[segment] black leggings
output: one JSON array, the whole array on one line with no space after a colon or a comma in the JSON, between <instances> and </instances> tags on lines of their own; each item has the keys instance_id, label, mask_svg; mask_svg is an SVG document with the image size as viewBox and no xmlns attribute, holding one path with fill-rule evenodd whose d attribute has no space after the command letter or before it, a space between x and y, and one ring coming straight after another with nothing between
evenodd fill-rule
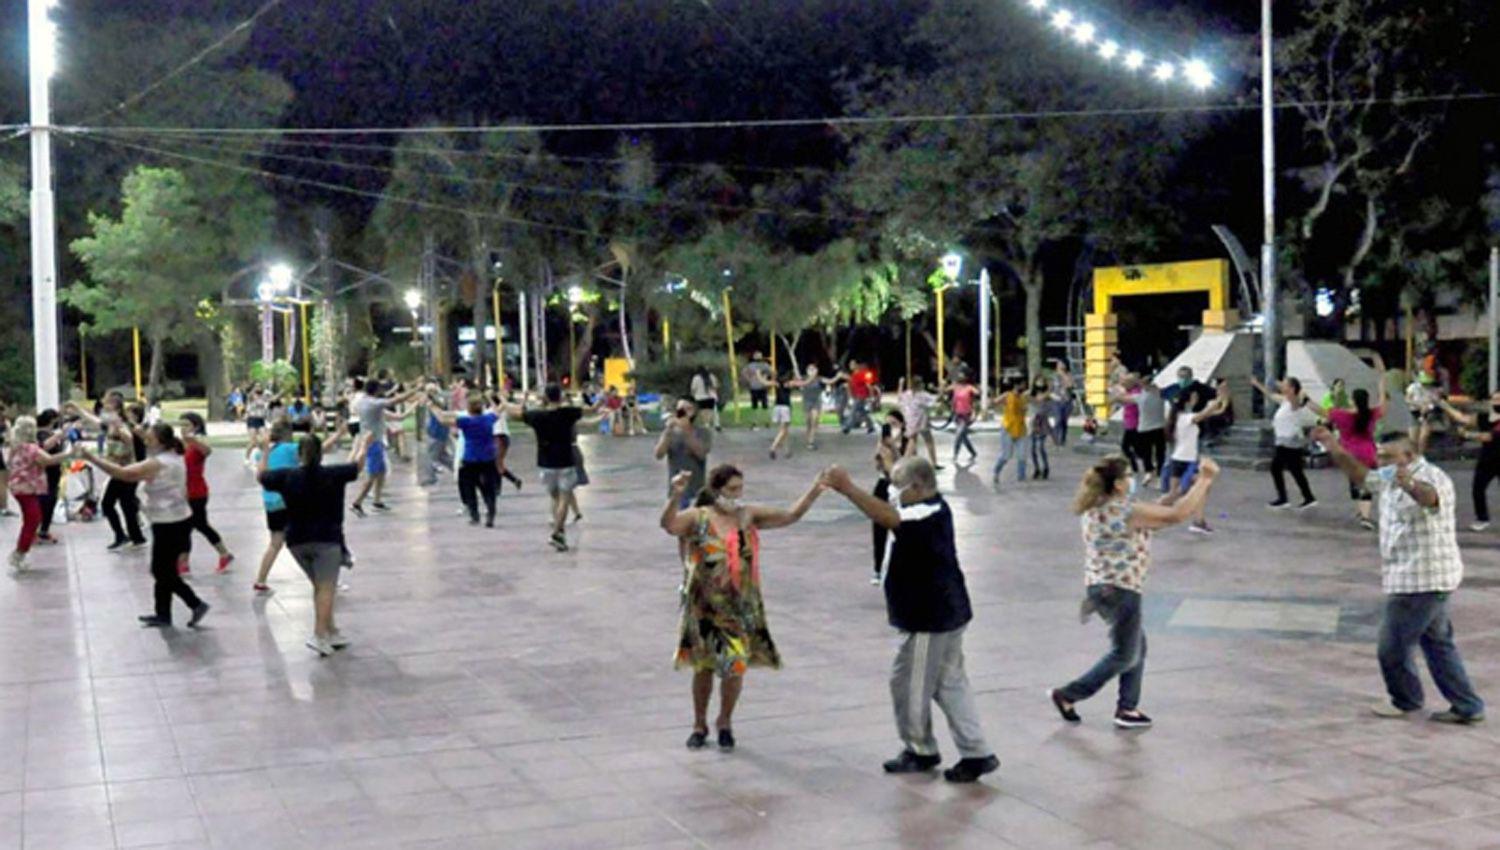
<instances>
[{"instance_id":1,"label":"black leggings","mask_svg":"<svg viewBox=\"0 0 1500 850\"><path fill-rule=\"evenodd\" d=\"M1140 444L1138 431L1134 429L1128 429L1123 432L1120 445L1122 453L1129 462L1132 472L1138 472L1140 457L1138 453Z\"/></svg>"},{"instance_id":2,"label":"black leggings","mask_svg":"<svg viewBox=\"0 0 1500 850\"><path fill-rule=\"evenodd\" d=\"M1315 498L1310 488L1304 469L1304 452L1300 449L1277 446L1274 453L1271 470L1277 494L1278 501L1287 501L1287 494L1283 474L1289 472L1298 486L1305 501L1311 501Z\"/></svg>"},{"instance_id":3,"label":"black leggings","mask_svg":"<svg viewBox=\"0 0 1500 850\"><path fill-rule=\"evenodd\" d=\"M113 532L115 543L127 540L134 543L145 543L145 537L141 531L139 502L136 483L110 479L105 487L101 508ZM124 513L124 523L121 522L120 511Z\"/></svg>"},{"instance_id":4,"label":"black leggings","mask_svg":"<svg viewBox=\"0 0 1500 850\"><path fill-rule=\"evenodd\" d=\"M1487 500L1487 488L1491 482L1500 478L1500 463L1494 464L1486 464L1482 462L1475 467L1472 485L1472 493L1477 521L1488 522L1490 518Z\"/></svg>"},{"instance_id":5,"label":"black leggings","mask_svg":"<svg viewBox=\"0 0 1500 850\"><path fill-rule=\"evenodd\" d=\"M191 520L192 528L202 534L211 546L218 547L221 542L221 537L214 528L210 525L207 514L208 496L188 500L192 515ZM189 548L192 542L189 537Z\"/></svg>"},{"instance_id":6,"label":"black leggings","mask_svg":"<svg viewBox=\"0 0 1500 850\"><path fill-rule=\"evenodd\" d=\"M1137 431L1136 446L1141 459L1144 463L1147 472L1161 476L1165 468L1166 452L1165 429L1160 428L1149 430Z\"/></svg>"},{"instance_id":7,"label":"black leggings","mask_svg":"<svg viewBox=\"0 0 1500 850\"><path fill-rule=\"evenodd\" d=\"M171 622L171 603L174 595L178 597L191 609L196 609L202 602L180 574L178 565L181 557L189 551L193 522L189 519L174 523L152 524L151 571L154 581L155 615L162 620Z\"/></svg>"},{"instance_id":8,"label":"black leggings","mask_svg":"<svg viewBox=\"0 0 1500 850\"><path fill-rule=\"evenodd\" d=\"M884 562L889 530L879 522L872 522L873 564L874 574L878 577L881 573ZM873 495L883 501L888 501L891 483L887 477L882 476L876 483L873 489Z\"/></svg>"},{"instance_id":9,"label":"black leggings","mask_svg":"<svg viewBox=\"0 0 1500 850\"><path fill-rule=\"evenodd\" d=\"M500 477L494 461L462 462L458 474L458 485L461 499L471 518L477 521L479 516L476 490L483 499L486 510L486 519L493 519L496 511L496 500L500 487Z\"/></svg>"}]
</instances>

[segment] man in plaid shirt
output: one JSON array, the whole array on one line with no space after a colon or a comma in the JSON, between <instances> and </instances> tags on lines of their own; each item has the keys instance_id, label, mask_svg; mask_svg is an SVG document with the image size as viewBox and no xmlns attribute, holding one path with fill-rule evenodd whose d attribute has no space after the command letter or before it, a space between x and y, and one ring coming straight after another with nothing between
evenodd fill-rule
<instances>
[{"instance_id":1,"label":"man in plaid shirt","mask_svg":"<svg viewBox=\"0 0 1500 850\"><path fill-rule=\"evenodd\" d=\"M1371 708L1380 717L1403 717L1422 708L1423 692L1412 658L1413 645L1420 645L1436 686L1452 707L1429 716L1432 721L1465 725L1483 721L1484 704L1471 685L1462 662L1447 609L1448 597L1462 582L1463 566L1456 538L1454 486L1448 475L1419 455L1406 434L1387 435L1378 447L1378 468L1373 471L1340 447L1336 438L1325 428L1316 428L1312 434L1353 483L1379 497L1379 543L1383 570L1382 583L1388 598L1379 634L1378 657L1390 699Z\"/></svg>"}]
</instances>

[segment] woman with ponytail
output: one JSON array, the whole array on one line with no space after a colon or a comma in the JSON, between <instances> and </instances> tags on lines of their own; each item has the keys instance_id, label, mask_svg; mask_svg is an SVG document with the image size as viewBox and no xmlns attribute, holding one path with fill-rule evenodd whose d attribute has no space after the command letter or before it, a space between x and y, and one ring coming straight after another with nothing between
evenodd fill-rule
<instances>
[{"instance_id":1,"label":"woman with ponytail","mask_svg":"<svg viewBox=\"0 0 1500 850\"><path fill-rule=\"evenodd\" d=\"M760 585L759 531L793 525L808 511L821 492L817 481L788 510L743 504L744 478L739 469L728 464L714 468L690 511L679 512L679 504L692 472L681 472L672 479L670 495L661 515L660 526L669 534L684 541L686 575L683 590L683 611L674 666L691 668L694 726L686 745L692 750L706 746L708 734L707 711L716 675L720 680L720 709L717 720L719 748L733 749L732 714L742 689L744 676L750 666L778 669L782 662L768 629Z\"/></svg>"},{"instance_id":2,"label":"woman with ponytail","mask_svg":"<svg viewBox=\"0 0 1500 850\"><path fill-rule=\"evenodd\" d=\"M1327 406L1327 398L1324 406L1308 404L1318 414L1329 421L1337 432L1340 446L1369 469L1377 467L1376 425L1383 417L1387 400L1384 369L1382 364L1377 382L1378 399L1374 407L1370 403L1369 392L1363 388L1354 389L1348 397L1352 400L1353 408ZM1368 489L1350 482L1349 489L1351 499L1355 501L1357 512L1356 519L1365 530L1374 530L1376 526L1372 518L1372 495Z\"/></svg>"},{"instance_id":3,"label":"woman with ponytail","mask_svg":"<svg viewBox=\"0 0 1500 850\"><path fill-rule=\"evenodd\" d=\"M1127 459L1111 455L1085 473L1072 507L1080 515L1085 549L1086 596L1080 611L1084 622L1096 611L1110 625L1110 650L1085 674L1063 687L1049 691L1052 702L1064 720L1073 724L1081 721L1074 704L1094 695L1115 677L1119 677L1120 689L1114 723L1121 728L1146 728L1153 722L1138 709L1146 652L1146 640L1142 627L1142 592L1150 561L1150 531L1182 523L1201 513L1219 468L1210 458L1201 459L1194 484L1185 496L1169 506L1134 501L1134 485Z\"/></svg>"},{"instance_id":4,"label":"woman with ponytail","mask_svg":"<svg viewBox=\"0 0 1500 850\"><path fill-rule=\"evenodd\" d=\"M142 482L146 499L145 512L151 526L151 570L154 582L155 613L140 616L139 620L145 627L172 627L171 601L173 596L179 597L192 611L188 626L196 628L211 607L196 595L178 571L179 560L188 553L193 529L192 512L188 499L185 448L169 423L159 422L142 431L147 453L144 460L125 466L104 459L83 447L81 452L83 457L113 479L129 482Z\"/></svg>"}]
</instances>

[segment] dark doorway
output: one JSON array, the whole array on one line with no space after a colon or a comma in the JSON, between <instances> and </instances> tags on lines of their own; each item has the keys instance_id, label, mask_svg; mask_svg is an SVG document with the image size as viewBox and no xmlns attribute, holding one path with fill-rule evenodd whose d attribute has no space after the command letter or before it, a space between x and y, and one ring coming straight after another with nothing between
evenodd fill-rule
<instances>
[{"instance_id":1,"label":"dark doorway","mask_svg":"<svg viewBox=\"0 0 1500 850\"><path fill-rule=\"evenodd\" d=\"M1131 370L1148 373L1158 370L1175 357L1189 344L1191 337L1185 326L1201 326L1203 312L1208 306L1208 293L1183 293L1179 294L1128 296L1114 299L1114 308L1118 317L1118 345L1125 363Z\"/></svg>"}]
</instances>

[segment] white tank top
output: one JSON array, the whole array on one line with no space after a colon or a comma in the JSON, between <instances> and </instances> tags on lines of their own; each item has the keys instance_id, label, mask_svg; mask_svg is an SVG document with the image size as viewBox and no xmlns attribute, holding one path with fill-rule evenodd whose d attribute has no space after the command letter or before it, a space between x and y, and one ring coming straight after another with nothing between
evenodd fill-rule
<instances>
[{"instance_id":1,"label":"white tank top","mask_svg":"<svg viewBox=\"0 0 1500 850\"><path fill-rule=\"evenodd\" d=\"M151 524L164 524L180 522L191 518L191 510L187 501L187 474L183 456L171 451L164 451L154 456L160 468L155 477L143 483L146 516Z\"/></svg>"}]
</instances>

